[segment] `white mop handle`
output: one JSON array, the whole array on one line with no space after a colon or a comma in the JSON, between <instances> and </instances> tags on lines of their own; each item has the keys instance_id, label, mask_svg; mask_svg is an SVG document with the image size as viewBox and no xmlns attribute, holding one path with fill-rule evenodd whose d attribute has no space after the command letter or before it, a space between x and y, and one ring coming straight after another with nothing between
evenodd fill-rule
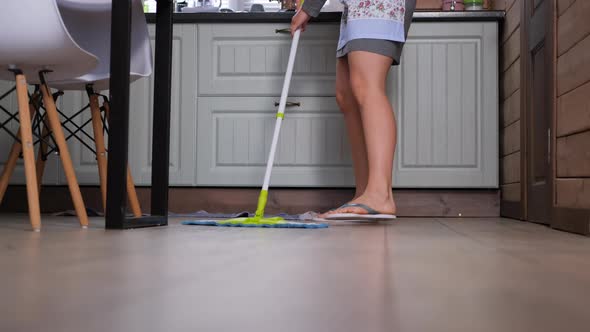
<instances>
[{"instance_id":1,"label":"white mop handle","mask_svg":"<svg viewBox=\"0 0 590 332\"><path fill-rule=\"evenodd\" d=\"M286 106L287 98L293 70L300 34L300 30L296 30L293 37L291 47L287 68L286 74L281 95L275 128L268 161L267 162L266 171L262 190L268 190L272 169L274 162L275 154L282 122Z\"/></svg>"}]
</instances>

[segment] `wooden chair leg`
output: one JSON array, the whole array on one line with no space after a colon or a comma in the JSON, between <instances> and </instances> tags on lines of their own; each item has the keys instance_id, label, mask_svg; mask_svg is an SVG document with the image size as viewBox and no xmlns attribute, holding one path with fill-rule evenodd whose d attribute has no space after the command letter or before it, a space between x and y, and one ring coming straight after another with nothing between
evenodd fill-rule
<instances>
[{"instance_id":1,"label":"wooden chair leg","mask_svg":"<svg viewBox=\"0 0 590 332\"><path fill-rule=\"evenodd\" d=\"M48 119L57 145L59 149L61 159L76 213L79 219L81 226L85 228L88 226L88 219L85 206L83 200L67 145L54 100L46 83L44 81L41 85L41 90L46 111L46 115Z\"/></svg>"},{"instance_id":2,"label":"wooden chair leg","mask_svg":"<svg viewBox=\"0 0 590 332\"><path fill-rule=\"evenodd\" d=\"M141 217L142 215L141 207L139 201L130 168L128 164L127 169L127 189L128 199L130 204L130 208L132 212L135 217ZM107 100L103 101L103 106L105 109L106 117L108 122L110 119L110 106Z\"/></svg>"},{"instance_id":3,"label":"wooden chair leg","mask_svg":"<svg viewBox=\"0 0 590 332\"><path fill-rule=\"evenodd\" d=\"M15 140L12 146L6 163L2 173L0 176L0 203L2 202L8 186L9 185L9 181L16 167L22 148L20 141L21 137L21 130L20 126L17 135L18 140ZM31 120L33 118L37 110L32 103L29 103L29 108ZM34 101L35 96L33 96ZM40 186L39 181L38 184Z\"/></svg>"},{"instance_id":4,"label":"wooden chair leg","mask_svg":"<svg viewBox=\"0 0 590 332\"><path fill-rule=\"evenodd\" d=\"M12 146L6 163L0 177L0 203L2 202L8 186L9 185L9 181L17 164L18 159L22 148L19 141L15 140ZM20 140L20 129L19 131L18 137Z\"/></svg>"},{"instance_id":5,"label":"wooden chair leg","mask_svg":"<svg viewBox=\"0 0 590 332\"><path fill-rule=\"evenodd\" d=\"M99 173L100 187L103 207L103 211L106 211L106 204L107 192L106 188L107 184L107 160L104 135L103 132L103 126L97 94L91 94L89 97L93 129L95 147L96 149L96 156Z\"/></svg>"},{"instance_id":6,"label":"wooden chair leg","mask_svg":"<svg viewBox=\"0 0 590 332\"><path fill-rule=\"evenodd\" d=\"M37 176L35 168L35 161L32 131L31 116L29 106L27 85L25 76L20 73L16 75L16 87L18 103L21 140L21 147L24 159L26 182L30 220L33 230L39 231L41 227L40 207L37 180Z\"/></svg>"},{"instance_id":7,"label":"wooden chair leg","mask_svg":"<svg viewBox=\"0 0 590 332\"><path fill-rule=\"evenodd\" d=\"M134 216L137 217L141 217L142 213L133 179L130 168L128 165L127 176L127 188L128 198L130 205L131 210Z\"/></svg>"}]
</instances>

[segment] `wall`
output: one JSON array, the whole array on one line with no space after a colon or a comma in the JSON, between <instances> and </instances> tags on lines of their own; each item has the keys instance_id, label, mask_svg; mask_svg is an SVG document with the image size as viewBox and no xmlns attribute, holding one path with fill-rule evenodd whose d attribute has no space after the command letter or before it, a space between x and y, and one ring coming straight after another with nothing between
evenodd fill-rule
<instances>
[{"instance_id":1,"label":"wall","mask_svg":"<svg viewBox=\"0 0 590 332\"><path fill-rule=\"evenodd\" d=\"M588 21L590 14L590 0L557 0L557 98L556 131L557 140L556 147L556 178L555 185L557 206L571 208L590 208L590 97L590 25Z\"/></svg>"},{"instance_id":2,"label":"wall","mask_svg":"<svg viewBox=\"0 0 590 332\"><path fill-rule=\"evenodd\" d=\"M494 4L497 9L506 10L506 17L501 38L501 60L500 65L501 89L500 114L501 118L500 125L500 157L501 175L500 180L502 191L502 200L510 202L521 202L521 196L521 125L521 63L520 59L521 45L521 36L520 23L523 0L497 0Z\"/></svg>"}]
</instances>

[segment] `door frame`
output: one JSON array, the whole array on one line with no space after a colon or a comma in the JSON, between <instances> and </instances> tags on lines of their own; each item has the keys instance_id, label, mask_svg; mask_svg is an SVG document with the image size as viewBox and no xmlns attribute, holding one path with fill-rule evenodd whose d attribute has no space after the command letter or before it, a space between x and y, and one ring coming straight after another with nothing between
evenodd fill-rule
<instances>
[{"instance_id":1,"label":"door frame","mask_svg":"<svg viewBox=\"0 0 590 332\"><path fill-rule=\"evenodd\" d=\"M528 219L527 207L528 207L528 149L528 138L527 125L528 121L527 110L528 83L527 85L528 47L528 21L526 17L527 0L518 1L514 6L521 5L520 12L520 69L520 126L520 201L515 202L501 200L501 210L502 216L525 221ZM553 121L553 116L550 120Z\"/></svg>"},{"instance_id":2,"label":"door frame","mask_svg":"<svg viewBox=\"0 0 590 332\"><path fill-rule=\"evenodd\" d=\"M529 170L533 161L529 157L530 150L529 141L531 133L528 129L531 122L529 115L529 109L533 86L532 78L529 74L532 66L530 59L529 48L530 16L530 6L535 0L522 0L521 26L521 115L521 138L521 195L524 220L529 220L529 203L530 195L529 180ZM549 206L547 210L549 226L553 223L553 210L556 205L554 183L556 167L555 149L556 143L555 127L556 121L556 111L557 107L556 100L557 91L556 86L557 73L556 68L557 63L556 44L556 26L557 0L546 0L548 8L546 27L548 32L546 38L545 47L549 49L551 55L549 69L547 67L549 99L548 117L550 136L548 147L548 156L550 160L547 172L547 193L546 202Z\"/></svg>"},{"instance_id":3,"label":"door frame","mask_svg":"<svg viewBox=\"0 0 590 332\"><path fill-rule=\"evenodd\" d=\"M557 176L556 155L557 137L556 133L557 111L557 0L550 0L547 26L549 33L547 40L546 47L551 47L551 59L549 95L549 105L550 109L549 116L549 127L551 131L549 146L549 156L551 161L549 165L547 184L549 191L548 195L550 227L557 229L584 235L590 235L590 209L584 209L557 207L555 180ZM521 92L521 147L521 195L520 210L523 220L528 220L528 211L529 189L528 185L529 153L527 124L529 123L528 110L529 96L531 85L528 75L530 67L528 49L529 20L527 11L531 0L523 0L522 4L521 25Z\"/></svg>"}]
</instances>

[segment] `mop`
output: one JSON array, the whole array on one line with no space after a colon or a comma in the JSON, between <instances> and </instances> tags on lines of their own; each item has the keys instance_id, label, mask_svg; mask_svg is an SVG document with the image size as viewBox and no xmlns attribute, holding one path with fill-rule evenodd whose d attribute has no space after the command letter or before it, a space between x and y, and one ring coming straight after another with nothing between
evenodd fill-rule
<instances>
[{"instance_id":1,"label":"mop","mask_svg":"<svg viewBox=\"0 0 590 332\"><path fill-rule=\"evenodd\" d=\"M254 217L249 217L235 218L223 220L203 220L185 221L181 224L188 225L219 226L238 227L288 228L327 228L329 224L323 223L307 223L286 221L280 217L264 218L264 213L267 202L271 174L273 165L282 122L284 119L287 97L300 35L300 30L296 30L293 37L291 47L286 74L281 95L278 112L277 111L275 128L269 156L267 163L262 189L259 196L256 212Z\"/></svg>"}]
</instances>

